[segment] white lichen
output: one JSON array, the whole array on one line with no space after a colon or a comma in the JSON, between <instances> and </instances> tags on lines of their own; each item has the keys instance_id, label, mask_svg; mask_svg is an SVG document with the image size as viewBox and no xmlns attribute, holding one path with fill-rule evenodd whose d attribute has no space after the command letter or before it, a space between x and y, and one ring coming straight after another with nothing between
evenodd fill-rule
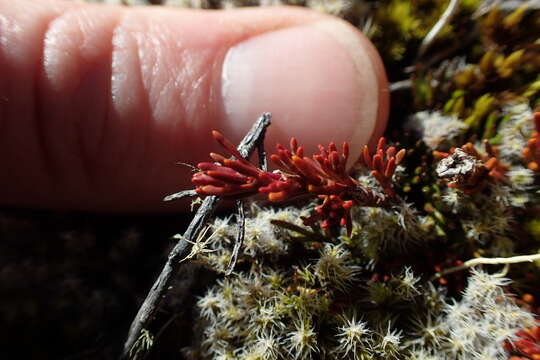
<instances>
[{"instance_id":1,"label":"white lichen","mask_svg":"<svg viewBox=\"0 0 540 360\"><path fill-rule=\"evenodd\" d=\"M505 119L499 128L498 135L500 139L500 143L498 147L502 158L507 161L513 163L520 163L522 160L522 151L526 146L529 139L534 128L534 124L532 120L533 116L532 112L528 104L524 103L520 103L518 104L510 105L504 108L503 112Z\"/></svg>"},{"instance_id":2,"label":"white lichen","mask_svg":"<svg viewBox=\"0 0 540 360\"><path fill-rule=\"evenodd\" d=\"M414 114L409 120L407 124L407 127L417 132L428 147L433 150L444 151L448 150L452 146L456 146L459 141L460 137L464 134L468 127L463 121L454 116L450 116L444 115L440 112L437 111L433 112L423 111Z\"/></svg>"}]
</instances>

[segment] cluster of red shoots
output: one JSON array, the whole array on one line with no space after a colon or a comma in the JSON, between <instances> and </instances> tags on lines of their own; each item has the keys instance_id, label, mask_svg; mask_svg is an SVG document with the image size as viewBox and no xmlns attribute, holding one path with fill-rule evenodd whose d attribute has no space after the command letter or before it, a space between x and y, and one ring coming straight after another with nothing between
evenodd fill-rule
<instances>
[{"instance_id":1,"label":"cluster of red shoots","mask_svg":"<svg viewBox=\"0 0 540 360\"><path fill-rule=\"evenodd\" d=\"M347 163L349 155L349 144L344 142L340 152L333 142L326 147L319 145L319 153L310 157L305 157L303 147L299 146L295 137L291 138L289 150L279 143L276 147L276 153L269 158L280 169L273 172L264 171L242 157L233 144L217 131L212 131L213 138L234 157L228 158L220 154L210 153L213 162L204 162L197 165L200 171L193 174L192 181L197 186L195 190L200 195L214 195L237 199L259 193L265 194L271 202L280 202L299 196L309 196L321 198L322 203L315 208L315 214L303 221L309 225L321 220L321 226L325 231L338 226L346 226L349 235L352 229L351 208L355 205L377 206L396 195L391 183L393 173L405 154L405 150L397 151L395 147L387 147L384 138L380 140L375 154L371 155L366 145L363 152L363 161L380 184L385 194L376 194L348 174Z\"/></svg>"},{"instance_id":2,"label":"cluster of red shoots","mask_svg":"<svg viewBox=\"0 0 540 360\"><path fill-rule=\"evenodd\" d=\"M536 112L533 117L535 126L535 130L531 136L527 144L527 147L523 149L523 155L529 169L536 172L540 171L540 135L539 137L540 129L540 112Z\"/></svg>"},{"instance_id":3,"label":"cluster of red shoots","mask_svg":"<svg viewBox=\"0 0 540 360\"><path fill-rule=\"evenodd\" d=\"M515 333L515 339L505 342L504 345L505 349L511 354L510 360L540 360L540 323L537 322L537 325L527 328L519 330ZM530 311L537 316L540 309L535 307L535 298L532 294L525 293L520 298L516 298L516 304Z\"/></svg>"},{"instance_id":4,"label":"cluster of red shoots","mask_svg":"<svg viewBox=\"0 0 540 360\"><path fill-rule=\"evenodd\" d=\"M516 335L517 339L505 343L506 350L513 354L517 354L510 357L510 360L526 360L530 359L535 360L540 360L540 326L534 324L534 326L517 331L515 335Z\"/></svg>"},{"instance_id":5,"label":"cluster of red shoots","mask_svg":"<svg viewBox=\"0 0 540 360\"><path fill-rule=\"evenodd\" d=\"M392 176L397 166L402 160L406 154L406 150L402 149L398 152L395 146L387 147L385 137L380 137L375 154L371 156L367 146L364 146L362 156L362 163L368 168L372 170L371 174L379 183L385 193L389 196L394 197L395 195L392 184Z\"/></svg>"},{"instance_id":6,"label":"cluster of red shoots","mask_svg":"<svg viewBox=\"0 0 540 360\"><path fill-rule=\"evenodd\" d=\"M490 144L488 140L483 141L485 154L480 154L473 144L469 142L458 148L452 148L448 153L435 151L433 153L434 157L439 160L448 158L453 156L457 158L458 150L473 162L467 173L454 174L448 177L448 187L454 188L458 188L469 194L477 192L483 189L489 181L496 182L505 182L509 167L498 158L499 151L497 147Z\"/></svg>"}]
</instances>

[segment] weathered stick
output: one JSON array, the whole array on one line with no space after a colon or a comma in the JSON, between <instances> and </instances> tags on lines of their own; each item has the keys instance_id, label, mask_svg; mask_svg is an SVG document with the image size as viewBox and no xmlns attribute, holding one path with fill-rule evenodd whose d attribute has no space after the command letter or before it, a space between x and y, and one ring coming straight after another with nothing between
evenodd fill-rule
<instances>
[{"instance_id":1,"label":"weathered stick","mask_svg":"<svg viewBox=\"0 0 540 360\"><path fill-rule=\"evenodd\" d=\"M140 335L142 329L146 328L154 316L162 299L165 297L167 290L169 290L171 281L177 272L181 261L191 250L192 244L187 241L180 240L171 251L165 264L160 274L154 283L131 325L129 330L127 339L124 346L121 358L125 359L130 357L130 353L136 341ZM265 112L255 123L240 143L237 149L243 157L248 158L253 152L263 142L267 127L270 125L271 114ZM208 196L202 203L187 229L183 235L183 238L193 242L199 232L205 225L221 200L218 196ZM164 200L172 200L176 198L184 197L186 193L190 194L189 191L168 196Z\"/></svg>"}]
</instances>

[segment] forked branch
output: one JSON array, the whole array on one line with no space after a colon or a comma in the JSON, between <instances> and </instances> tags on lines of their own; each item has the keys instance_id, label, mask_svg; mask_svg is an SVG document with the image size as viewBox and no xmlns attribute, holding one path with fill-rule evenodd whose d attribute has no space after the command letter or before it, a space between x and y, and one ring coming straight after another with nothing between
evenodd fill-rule
<instances>
[{"instance_id":1,"label":"forked branch","mask_svg":"<svg viewBox=\"0 0 540 360\"><path fill-rule=\"evenodd\" d=\"M176 275L181 262L190 252L194 240L207 223L220 201L220 196L208 196L204 200L184 234L182 238L171 251L165 264L160 274L153 285L138 312L130 327L127 339L123 347L122 358L126 359L130 357L130 352L135 344L140 335L142 330L147 328L154 317L162 299L164 298L172 279ZM238 153L243 157L247 158L252 154L255 149L261 149L267 127L270 125L271 114L265 113L255 123L237 148ZM188 196L193 196L194 191L187 191L167 196L164 200L168 201ZM140 352L133 355L137 358L142 358L145 354Z\"/></svg>"}]
</instances>

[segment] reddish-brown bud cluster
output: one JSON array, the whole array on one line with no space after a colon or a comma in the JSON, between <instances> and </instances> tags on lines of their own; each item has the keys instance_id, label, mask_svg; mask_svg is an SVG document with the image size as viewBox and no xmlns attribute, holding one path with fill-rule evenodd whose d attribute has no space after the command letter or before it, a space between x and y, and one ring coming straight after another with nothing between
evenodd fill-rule
<instances>
[{"instance_id":1,"label":"reddish-brown bud cluster","mask_svg":"<svg viewBox=\"0 0 540 360\"><path fill-rule=\"evenodd\" d=\"M243 158L234 146L220 132L212 131L213 136L216 140L220 144L236 158L234 159L226 158L220 154L210 152L210 156L215 162L202 162L196 166L201 170L192 176L192 182L197 185L196 192L201 195L215 195L231 197L239 197L252 195L258 192L260 187L267 185L275 179L280 179L279 175L264 172Z\"/></svg>"},{"instance_id":2,"label":"reddish-brown bud cluster","mask_svg":"<svg viewBox=\"0 0 540 360\"><path fill-rule=\"evenodd\" d=\"M341 226L345 226L349 235L352 230L351 210L355 203L353 200L343 200L339 195L319 195L318 197L322 200L322 204L315 207L315 214L308 218L304 218L304 223L311 224L317 221L321 221L321 227L326 231L334 227Z\"/></svg>"},{"instance_id":3,"label":"reddish-brown bud cluster","mask_svg":"<svg viewBox=\"0 0 540 360\"><path fill-rule=\"evenodd\" d=\"M498 149L490 144L486 139L484 142L485 154L480 154L471 142L470 142L459 148L452 148L449 153L435 151L433 154L435 158L441 160L437 166L436 171L439 177L449 180L448 186L454 188L460 188L466 193L474 193L484 188L486 184L486 180L491 180L497 182L502 182L506 181L506 174L509 168L498 159Z\"/></svg>"},{"instance_id":4,"label":"reddish-brown bud cluster","mask_svg":"<svg viewBox=\"0 0 540 360\"><path fill-rule=\"evenodd\" d=\"M523 155L529 169L536 172L540 171L540 135L539 137L540 129L540 112L535 112L533 118L535 126L535 130L532 134L528 142L527 147L523 149Z\"/></svg>"},{"instance_id":5,"label":"reddish-brown bud cluster","mask_svg":"<svg viewBox=\"0 0 540 360\"><path fill-rule=\"evenodd\" d=\"M385 193L390 196L396 196L392 186L392 177L397 166L403 159L406 153L405 149L401 149L398 153L394 146L387 147L385 138L381 137L378 142L375 154L371 155L367 146L364 146L362 157L363 164L373 171L371 173L373 177L375 177Z\"/></svg>"},{"instance_id":6,"label":"reddish-brown bud cluster","mask_svg":"<svg viewBox=\"0 0 540 360\"><path fill-rule=\"evenodd\" d=\"M295 138L291 138L291 152L279 144L276 146L277 154L271 155L271 160L279 167L283 169L282 173L285 177L293 175L298 177L305 185L308 192L316 194L338 194L351 187L359 185L359 183L348 175L346 168L346 164L349 153L349 147L347 142L343 143L341 155L338 151L334 143L330 143L327 150L324 146L319 145L320 154L315 155L311 158L303 156L303 148L298 146Z\"/></svg>"},{"instance_id":7,"label":"reddish-brown bud cluster","mask_svg":"<svg viewBox=\"0 0 540 360\"><path fill-rule=\"evenodd\" d=\"M276 153L269 158L281 169L274 172L263 171L241 156L233 145L219 132L213 131L213 137L235 158L229 158L212 152L210 156L214 162L205 162L197 164L200 171L193 175L192 182L197 185L196 192L201 195L216 195L226 197L238 198L260 193L266 194L269 201L280 202L298 195L318 196L323 202L315 208L315 214L305 220L307 225L321 220L321 226L326 230L338 226L345 226L350 234L352 227L350 210L355 204L370 205L382 205L381 196L377 196L347 173L347 162L349 155L349 144L344 142L340 153L335 144L331 143L326 147L319 145L319 153L310 158L305 156L303 147L299 146L295 138L291 138L289 150L280 144L276 146ZM394 146L386 149L385 140L381 138L376 154L370 157L368 151L369 167L389 198L395 196L391 182L391 178L396 166L403 158L405 151L397 152Z\"/></svg>"},{"instance_id":8,"label":"reddish-brown bud cluster","mask_svg":"<svg viewBox=\"0 0 540 360\"><path fill-rule=\"evenodd\" d=\"M516 339L505 343L505 349L511 353L518 354L510 357L511 360L526 360L530 359L535 360L540 360L540 326L536 325L529 328L524 329L516 332Z\"/></svg>"}]
</instances>

